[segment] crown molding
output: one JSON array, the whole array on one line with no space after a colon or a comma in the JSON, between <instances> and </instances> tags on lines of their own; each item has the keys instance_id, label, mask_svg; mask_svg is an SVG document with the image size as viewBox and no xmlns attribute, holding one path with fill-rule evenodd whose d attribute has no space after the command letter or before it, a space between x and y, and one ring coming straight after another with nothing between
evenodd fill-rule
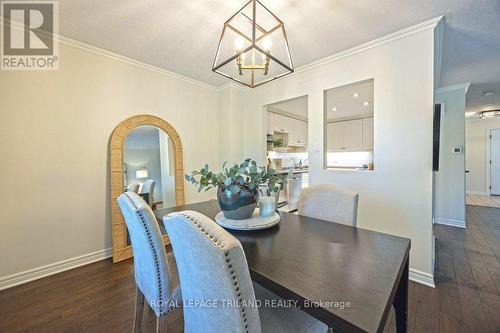
<instances>
[{"instance_id":1,"label":"crown molding","mask_svg":"<svg viewBox=\"0 0 500 333\"><path fill-rule=\"evenodd\" d=\"M88 44L64 36L59 34L54 34L54 38L64 44L68 45L117 60L145 69L149 70L212 90L219 91L232 87L245 92L250 88L243 87L235 83L230 82L217 86L188 77L162 68L151 65L129 57ZM287 76L289 77L341 59L383 44L402 38L406 37L424 30L433 29L444 19L444 16L437 17L379 38L346 50L326 57L305 65L299 67L292 73ZM25 26L18 22L13 22L13 25ZM3 18L0 18L0 22L3 22Z\"/></svg>"},{"instance_id":2,"label":"crown molding","mask_svg":"<svg viewBox=\"0 0 500 333\"><path fill-rule=\"evenodd\" d=\"M141 68L148 70L173 78L177 79L199 86L215 91L219 91L218 90L217 86L212 85L162 68L148 64L138 60L110 51L85 43L60 35L56 35L54 38L64 44L78 48L83 50L101 55L110 58L135 66Z\"/></svg>"},{"instance_id":3,"label":"crown molding","mask_svg":"<svg viewBox=\"0 0 500 333\"><path fill-rule=\"evenodd\" d=\"M467 93L469 88L471 84L471 82L465 82L467 83L463 83L449 86L437 88L436 93L440 93L458 90L463 90L465 94Z\"/></svg>"},{"instance_id":4,"label":"crown molding","mask_svg":"<svg viewBox=\"0 0 500 333\"><path fill-rule=\"evenodd\" d=\"M249 87L243 86L232 81L230 81L216 87L217 91L221 91L229 88L233 88L239 90L243 92L250 89Z\"/></svg>"},{"instance_id":5,"label":"crown molding","mask_svg":"<svg viewBox=\"0 0 500 333\"><path fill-rule=\"evenodd\" d=\"M430 29L434 29L445 17L442 15L418 24L398 31L374 40L370 41L349 49L326 57L305 65L299 67L292 73L287 76L289 77L298 74L341 59L367 50L380 45L412 35L416 33Z\"/></svg>"},{"instance_id":6,"label":"crown molding","mask_svg":"<svg viewBox=\"0 0 500 333\"><path fill-rule=\"evenodd\" d=\"M148 70L189 83L209 89L214 91L218 91L218 87L214 85L194 79L184 75L173 72L129 57L86 43L58 34L53 34L54 39L60 43L84 50L93 53L126 63L140 68ZM16 21L11 21L12 26L24 29L25 25ZM42 31L39 33L50 36L46 31ZM4 21L3 17L0 17L0 22L2 25Z\"/></svg>"}]
</instances>

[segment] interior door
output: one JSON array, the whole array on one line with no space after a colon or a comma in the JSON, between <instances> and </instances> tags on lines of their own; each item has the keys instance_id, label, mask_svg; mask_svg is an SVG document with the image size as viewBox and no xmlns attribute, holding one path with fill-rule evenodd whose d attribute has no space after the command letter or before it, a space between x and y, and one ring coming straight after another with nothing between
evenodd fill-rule
<instances>
[{"instance_id":1,"label":"interior door","mask_svg":"<svg viewBox=\"0 0 500 333\"><path fill-rule=\"evenodd\" d=\"M491 195L500 195L500 129L492 129L490 133L490 184L491 188L490 191Z\"/></svg>"}]
</instances>

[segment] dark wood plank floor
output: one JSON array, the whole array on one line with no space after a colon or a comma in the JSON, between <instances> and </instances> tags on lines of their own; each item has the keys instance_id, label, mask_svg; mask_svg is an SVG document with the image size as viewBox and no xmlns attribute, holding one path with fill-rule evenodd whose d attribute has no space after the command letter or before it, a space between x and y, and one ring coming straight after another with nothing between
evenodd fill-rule
<instances>
[{"instance_id":1,"label":"dark wood plank floor","mask_svg":"<svg viewBox=\"0 0 500 333\"><path fill-rule=\"evenodd\" d=\"M435 230L437 241L437 287L433 289L414 283L410 283L409 311L409 324L410 332L500 332L500 209L475 206L467 206L468 230L436 225ZM135 291L132 260L112 265L110 260L105 260L0 292L0 332L55 332L130 332L132 327ZM154 318L150 311L145 314L144 331L151 331ZM388 332L394 332L394 322L392 314L386 328Z\"/></svg>"}]
</instances>

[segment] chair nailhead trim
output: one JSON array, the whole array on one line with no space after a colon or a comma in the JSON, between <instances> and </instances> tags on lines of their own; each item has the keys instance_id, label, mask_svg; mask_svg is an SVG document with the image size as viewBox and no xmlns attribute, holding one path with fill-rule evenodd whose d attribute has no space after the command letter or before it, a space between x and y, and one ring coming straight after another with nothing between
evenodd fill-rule
<instances>
[{"instance_id":1,"label":"chair nailhead trim","mask_svg":"<svg viewBox=\"0 0 500 333\"><path fill-rule=\"evenodd\" d=\"M224 255L226 258L227 267L230 273L233 280L234 280L233 284L235 292L237 293L239 309L243 320L245 332L247 333L249 332L248 327L248 322L247 315L245 309L242 305L243 304L242 295L240 291L239 283L234 269L232 269L233 265L229 256L229 252L224 252ZM193 223L202 232L215 244L222 249L225 250L225 245L212 234L204 227L202 227L202 224L193 217L186 213L181 213L185 218Z\"/></svg>"},{"instance_id":2,"label":"chair nailhead trim","mask_svg":"<svg viewBox=\"0 0 500 333\"><path fill-rule=\"evenodd\" d=\"M149 244L153 252L155 263L157 276L158 288L158 294L159 292L158 298L159 304L165 304L162 300L162 285L158 255L152 239L151 233L147 225L143 215L131 197L125 191L124 194L130 202L135 209L139 217L146 232L148 238ZM174 309L172 308L162 312L160 308L160 316L164 315Z\"/></svg>"}]
</instances>

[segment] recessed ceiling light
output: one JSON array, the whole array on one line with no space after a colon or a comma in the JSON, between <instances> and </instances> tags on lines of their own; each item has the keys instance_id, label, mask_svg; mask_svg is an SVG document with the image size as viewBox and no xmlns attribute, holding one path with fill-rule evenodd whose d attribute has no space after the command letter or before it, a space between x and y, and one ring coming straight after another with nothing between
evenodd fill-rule
<instances>
[{"instance_id":1,"label":"recessed ceiling light","mask_svg":"<svg viewBox=\"0 0 500 333\"><path fill-rule=\"evenodd\" d=\"M492 90L491 91L487 91L483 92L483 96L490 96L494 95L495 92Z\"/></svg>"},{"instance_id":2,"label":"recessed ceiling light","mask_svg":"<svg viewBox=\"0 0 500 333\"><path fill-rule=\"evenodd\" d=\"M466 112L465 115L468 119L468 117L472 117L477 114L475 113L477 112Z\"/></svg>"},{"instance_id":3,"label":"recessed ceiling light","mask_svg":"<svg viewBox=\"0 0 500 333\"><path fill-rule=\"evenodd\" d=\"M368 106L370 103L367 101L366 100L363 104L365 105L363 106Z\"/></svg>"},{"instance_id":4,"label":"recessed ceiling light","mask_svg":"<svg viewBox=\"0 0 500 333\"><path fill-rule=\"evenodd\" d=\"M335 111L337 111L337 109L338 108L334 107L330 110Z\"/></svg>"},{"instance_id":5,"label":"recessed ceiling light","mask_svg":"<svg viewBox=\"0 0 500 333\"><path fill-rule=\"evenodd\" d=\"M355 92L354 94L353 92L353 97L357 98L358 96L359 98L359 93Z\"/></svg>"}]
</instances>

